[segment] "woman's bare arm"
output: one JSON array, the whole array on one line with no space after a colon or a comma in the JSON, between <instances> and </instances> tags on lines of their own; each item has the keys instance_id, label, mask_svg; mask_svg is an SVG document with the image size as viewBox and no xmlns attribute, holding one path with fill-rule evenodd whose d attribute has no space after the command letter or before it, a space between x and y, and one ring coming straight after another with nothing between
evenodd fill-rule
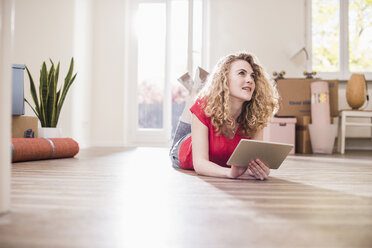
<instances>
[{"instance_id":1,"label":"woman's bare arm","mask_svg":"<svg viewBox=\"0 0 372 248\"><path fill-rule=\"evenodd\" d=\"M194 170L195 170L197 174L201 175L217 177L230 178L236 178L240 176L245 173L246 167L244 171L238 171L238 167L233 169L222 167L210 161L209 160L209 145L208 128L194 115L192 115L192 122L191 126L192 136L192 150Z\"/></svg>"}]
</instances>

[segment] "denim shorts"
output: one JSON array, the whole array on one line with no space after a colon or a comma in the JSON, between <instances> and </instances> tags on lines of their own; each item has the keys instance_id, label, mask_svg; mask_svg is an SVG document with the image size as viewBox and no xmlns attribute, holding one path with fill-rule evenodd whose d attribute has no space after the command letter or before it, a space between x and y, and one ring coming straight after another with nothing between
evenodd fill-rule
<instances>
[{"instance_id":1,"label":"denim shorts","mask_svg":"<svg viewBox=\"0 0 372 248\"><path fill-rule=\"evenodd\" d=\"M172 166L175 168L181 168L180 166L179 155L179 151L180 147L185 140L189 137L191 136L191 126L189 123L179 122L178 126L177 127L174 141L169 153L170 158L172 162Z\"/></svg>"}]
</instances>

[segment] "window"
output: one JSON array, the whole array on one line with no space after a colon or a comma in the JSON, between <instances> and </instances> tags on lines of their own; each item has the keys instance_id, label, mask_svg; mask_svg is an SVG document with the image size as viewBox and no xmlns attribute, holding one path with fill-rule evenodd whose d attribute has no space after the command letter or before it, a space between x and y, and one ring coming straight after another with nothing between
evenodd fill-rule
<instances>
[{"instance_id":1,"label":"window","mask_svg":"<svg viewBox=\"0 0 372 248\"><path fill-rule=\"evenodd\" d=\"M131 28L128 54L129 52L128 72L129 76L128 113L130 124L128 136L129 143L136 144L149 144L160 145L169 143L185 104L186 89L176 79L186 72L193 73L197 66L204 66L204 61L202 57L203 37L203 20L204 0L131 0Z\"/></svg>"},{"instance_id":2,"label":"window","mask_svg":"<svg viewBox=\"0 0 372 248\"><path fill-rule=\"evenodd\" d=\"M308 46L311 51L310 70L318 72L320 76L325 78L330 77L346 80L350 77L351 73L364 73L368 79L372 79L372 1L368 0L308 0L309 19L309 27Z\"/></svg>"},{"instance_id":3,"label":"window","mask_svg":"<svg viewBox=\"0 0 372 248\"><path fill-rule=\"evenodd\" d=\"M138 51L137 60L138 107L138 127L143 128L162 128L163 124L162 111L164 98L165 70L165 55L166 33L166 8L165 3L140 3L138 8L136 24L137 42Z\"/></svg>"}]
</instances>

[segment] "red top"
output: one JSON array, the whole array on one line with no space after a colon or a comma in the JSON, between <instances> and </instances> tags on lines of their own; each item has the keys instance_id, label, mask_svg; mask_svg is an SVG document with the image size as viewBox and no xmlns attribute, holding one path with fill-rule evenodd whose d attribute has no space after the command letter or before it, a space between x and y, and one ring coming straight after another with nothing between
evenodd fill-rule
<instances>
[{"instance_id":1,"label":"red top","mask_svg":"<svg viewBox=\"0 0 372 248\"><path fill-rule=\"evenodd\" d=\"M239 132L240 126L232 139L228 139L222 134L218 136L216 131L211 122L211 118L206 116L202 107L200 98L195 103L190 109L190 110L204 125L208 127L209 133L209 160L221 166L226 167L231 167L226 164L229 158L233 152L235 148L241 139L247 139L240 135ZM192 156L192 149L191 136L181 144L179 151L179 156L180 164L181 168L186 169L194 169L193 165Z\"/></svg>"}]
</instances>

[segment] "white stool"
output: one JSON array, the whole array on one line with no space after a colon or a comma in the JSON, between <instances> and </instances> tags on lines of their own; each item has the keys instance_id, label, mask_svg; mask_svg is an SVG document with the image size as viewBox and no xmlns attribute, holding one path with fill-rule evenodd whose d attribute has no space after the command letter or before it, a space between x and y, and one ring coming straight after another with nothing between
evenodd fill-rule
<instances>
[{"instance_id":1,"label":"white stool","mask_svg":"<svg viewBox=\"0 0 372 248\"><path fill-rule=\"evenodd\" d=\"M354 110L342 110L339 112L338 129L338 151L342 154L344 154L345 148L345 140L346 126L367 126L371 127L371 136L372 134L372 123L351 122L347 122L346 119L348 117L369 118L372 122L372 111Z\"/></svg>"}]
</instances>

